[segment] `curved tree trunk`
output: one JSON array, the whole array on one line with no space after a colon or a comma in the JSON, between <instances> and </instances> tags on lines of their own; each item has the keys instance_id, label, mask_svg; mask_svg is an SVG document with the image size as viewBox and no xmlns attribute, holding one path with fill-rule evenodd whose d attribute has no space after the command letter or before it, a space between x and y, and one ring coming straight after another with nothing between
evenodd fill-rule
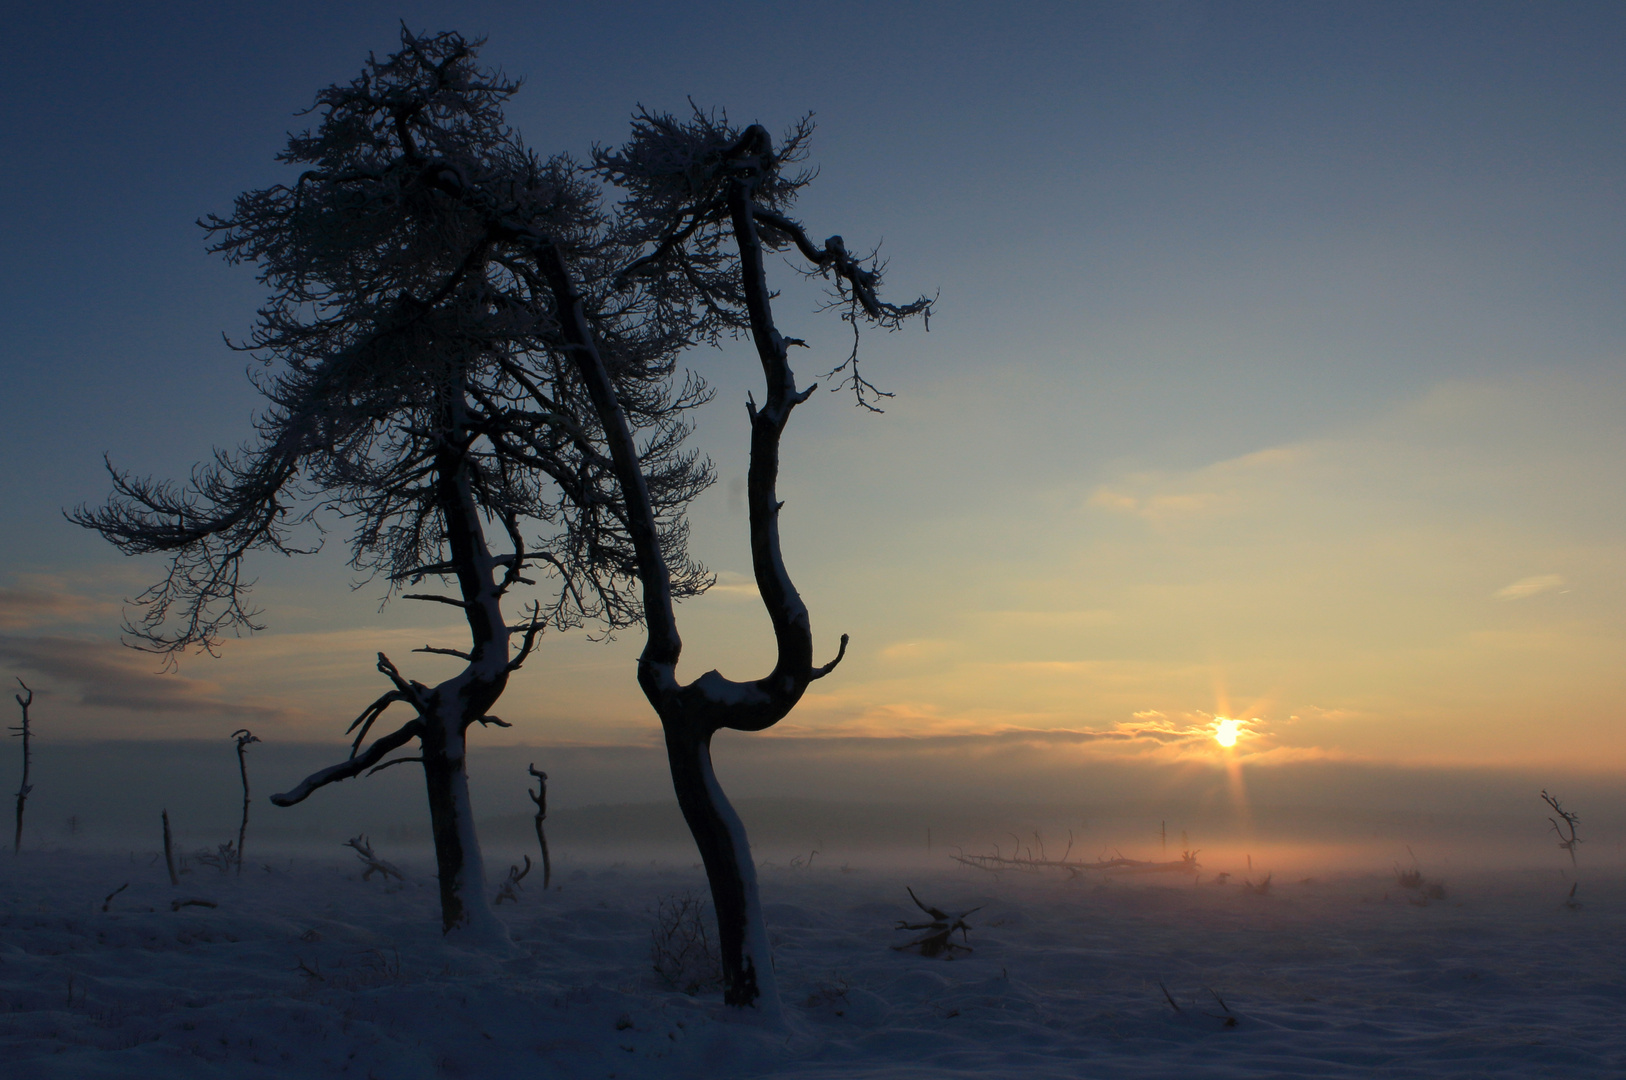
<instances>
[{"instance_id":1,"label":"curved tree trunk","mask_svg":"<svg viewBox=\"0 0 1626 1080\"><path fill-rule=\"evenodd\" d=\"M724 1002L735 1005L767 1004L770 1009L777 1009L778 995L759 897L754 865L744 826L716 779L711 760L710 737L694 738L680 733L673 724L664 724L670 771L679 806L699 850L708 878L717 922L720 959L725 978Z\"/></svg>"},{"instance_id":2,"label":"curved tree trunk","mask_svg":"<svg viewBox=\"0 0 1626 1080\"><path fill-rule=\"evenodd\" d=\"M727 1004L756 1007L777 1018L781 1009L746 831L715 778L710 755L711 737L723 728L757 732L773 725L792 709L810 683L835 665L814 669L809 615L785 568L779 547L777 484L779 439L792 410L812 391L798 391L786 357L787 343L773 327L760 247L753 219L752 182L735 182L729 201L741 254L742 283L767 384L764 407L750 409L752 428L748 489L752 559L758 587L774 629L778 650L775 668L765 679L737 683L712 670L686 686L677 681L676 666L682 649L658 527L636 446L586 314L582 294L558 247L538 237L539 265L554 297L567 346L602 422L620 485L644 591L647 642L639 662L638 681L663 724L675 793L701 854L713 894ZM741 141L740 154L763 153L768 147L766 131L754 126Z\"/></svg>"},{"instance_id":3,"label":"curved tree trunk","mask_svg":"<svg viewBox=\"0 0 1626 1080\"><path fill-rule=\"evenodd\" d=\"M601 423L618 482L627 530L636 550L636 569L643 591L646 644L639 660L638 682L662 722L676 796L705 863L717 913L726 1002L779 1014L772 965L745 829L717 782L711 763L710 741L718 730L761 731L779 721L793 709L811 682L829 673L842 658L848 640L830 663L814 667L810 616L782 560L776 487L781 437L791 414L816 388L798 389L787 355L790 342L774 326L758 221L766 223L778 242L787 239L823 274L834 277L851 319L863 318L889 327L931 308L925 297L901 308L880 303L875 294L879 274L854 262L838 235L816 246L798 224L757 202L760 185L780 167L766 129L754 124L690 175L689 183L717 183L682 211L670 234L633 267L645 269L670 256L708 222L726 218L738 249L737 278L728 285L705 285L685 267L671 272L705 295L703 302L733 309L741 300L764 375L765 395L761 409L750 403L751 443L748 489L751 552L755 578L778 648L773 672L761 679L739 683L712 670L685 685L675 675L683 644L676 628L670 571L660 544L660 531L636 444L587 312L584 292L558 244L539 231L515 225L510 234L531 244L539 273L554 301L564 352L574 363ZM862 404L866 385L853 366L851 377Z\"/></svg>"}]
</instances>

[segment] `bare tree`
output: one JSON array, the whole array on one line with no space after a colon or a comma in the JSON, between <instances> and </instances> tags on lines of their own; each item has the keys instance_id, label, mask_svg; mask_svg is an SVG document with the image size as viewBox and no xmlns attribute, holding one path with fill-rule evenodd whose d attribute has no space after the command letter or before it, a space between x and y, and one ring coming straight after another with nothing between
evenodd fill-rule
<instances>
[{"instance_id":1,"label":"bare tree","mask_svg":"<svg viewBox=\"0 0 1626 1080\"><path fill-rule=\"evenodd\" d=\"M25 693L13 695L21 709L21 724L10 729L14 737L20 737L22 741L23 762L22 777L17 796L14 841L14 856L19 853L24 820L25 803L32 789L30 781L31 761L31 727L30 710L34 697L34 693L18 676L16 680Z\"/></svg>"},{"instance_id":2,"label":"bare tree","mask_svg":"<svg viewBox=\"0 0 1626 1080\"><path fill-rule=\"evenodd\" d=\"M618 310L604 310L571 265L565 246L543 232L533 233L536 268L552 292L566 352L587 387L607 439L636 552L648 639L638 664L638 681L662 722L676 796L703 858L717 913L725 1002L777 1012L779 1005L746 832L712 771L710 742L718 730L762 731L789 713L811 682L828 674L845 654L846 635L834 660L815 666L810 618L781 557L777 489L780 439L794 408L808 400L817 384L799 388L787 356L794 344L775 327L764 252L792 250L832 286L831 304L854 329L854 350L830 373L872 410L880 393L858 370L857 333L862 322L893 330L913 315L929 316L929 298L896 307L878 299L882 268L876 259L855 260L839 235L817 244L786 212L811 174L787 175L786 167L802 159L812 126L804 120L777 147L761 125L736 130L722 117L697 112L688 122L645 112L635 117L631 140L619 151L596 150L593 163L601 178L626 192L613 229L618 240L642 253L617 278L625 299ZM763 403L747 402L751 433L748 490L751 549L755 578L778 644L772 672L754 681L733 681L712 670L685 684L676 675L682 644L673 607L679 575L659 543L658 485L641 464L631 418L618 396L612 375L628 342L638 343L627 314L683 327L689 337L747 334L755 346L766 382Z\"/></svg>"},{"instance_id":3,"label":"bare tree","mask_svg":"<svg viewBox=\"0 0 1626 1080\"><path fill-rule=\"evenodd\" d=\"M1564 810L1559 800L1544 789L1540 793L1540 797L1558 817L1549 817L1559 847L1570 855L1573 867L1577 865L1576 848L1582 841L1577 832L1579 817L1575 812Z\"/></svg>"},{"instance_id":4,"label":"bare tree","mask_svg":"<svg viewBox=\"0 0 1626 1080\"><path fill-rule=\"evenodd\" d=\"M468 645L416 650L463 660L461 672L432 686L410 678L380 652L376 667L391 686L353 721L351 756L271 799L290 806L327 784L410 760L423 767L434 836L444 930L469 925L494 933L465 772L465 734L473 724L507 726L491 710L544 631L592 624L609 632L640 620L636 567L646 541L670 573L674 598L697 594L712 580L686 553L685 504L712 479L710 465L684 449L685 413L708 395L696 379L673 389L673 331L641 320L602 283L626 261L624 245L607 236L598 187L569 160L537 158L506 126L502 109L519 84L477 64L478 45L452 33L421 37L402 29L400 52L368 62L358 79L317 95L315 129L291 137L279 159L302 170L296 181L242 194L229 216L204 219L215 253L256 264L272 294L244 348L268 366L256 383L268 402L254 444L236 452L219 451L182 486L114 472L111 502L69 515L132 554L162 552L171 558L168 574L139 598L143 614L126 626L130 643L173 659L187 648L214 651L222 635L259 629L241 567L249 551L295 554L318 547L324 522L348 524L351 568L386 579L392 594L429 580L449 584L449 592L402 592L402 596L456 609L467 625ZM636 522L623 510L594 405L558 342L557 321L529 268L534 235L546 235L576 280L593 282L599 308L642 344L593 369L609 380L648 497ZM502 614L510 589L547 583L516 626ZM412 718L363 748L375 723L398 703ZM486 537L495 527L509 550L493 553ZM387 758L416 739L417 755Z\"/></svg>"},{"instance_id":5,"label":"bare tree","mask_svg":"<svg viewBox=\"0 0 1626 1080\"><path fill-rule=\"evenodd\" d=\"M250 789L246 769L246 749L248 745L262 741L245 728L233 732L240 769L240 773L243 795L242 814L236 852L237 871L240 877L243 864L247 827L250 809Z\"/></svg>"}]
</instances>

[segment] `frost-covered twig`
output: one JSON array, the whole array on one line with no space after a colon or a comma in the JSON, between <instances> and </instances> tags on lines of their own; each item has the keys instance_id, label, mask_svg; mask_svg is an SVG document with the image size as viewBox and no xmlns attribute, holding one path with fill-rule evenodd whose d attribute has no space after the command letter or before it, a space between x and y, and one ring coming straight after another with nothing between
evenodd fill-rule
<instances>
[{"instance_id":1,"label":"frost-covered twig","mask_svg":"<svg viewBox=\"0 0 1626 1080\"><path fill-rule=\"evenodd\" d=\"M101 910L105 913L109 911L111 900L129 887L129 883L126 882L110 893L104 898L104 902Z\"/></svg>"}]
</instances>

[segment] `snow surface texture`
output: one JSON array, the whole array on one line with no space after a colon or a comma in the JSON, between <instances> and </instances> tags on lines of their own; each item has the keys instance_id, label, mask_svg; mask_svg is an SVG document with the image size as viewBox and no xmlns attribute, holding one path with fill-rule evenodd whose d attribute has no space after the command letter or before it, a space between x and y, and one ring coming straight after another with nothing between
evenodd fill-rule
<instances>
[{"instance_id":1,"label":"snow surface texture","mask_svg":"<svg viewBox=\"0 0 1626 1080\"><path fill-rule=\"evenodd\" d=\"M522 952L507 960L454 949L441 939L430 867L402 859L406 882L361 881L355 860L282 856L251 864L241 878L196 866L175 889L148 854L25 853L0 859L0 1075L9 1078L184 1077L707 1077L1623 1077L1626 1064L1626 883L1584 878L1576 911L1562 906L1569 883L1556 872L1483 873L1447 882L1443 900L1376 875L1274 883L1267 893L1175 876L1067 880L1023 874L763 865L760 880L787 1017L781 1029L722 1006L717 991L691 996L665 986L650 968L650 938L660 897L704 888L699 870L686 864L565 867L548 894L530 879L519 904L499 908ZM985 904L970 920L972 953L947 962L892 950L913 934L893 929L896 920L923 921L904 889L952 913ZM171 906L194 897L219 907Z\"/></svg>"}]
</instances>

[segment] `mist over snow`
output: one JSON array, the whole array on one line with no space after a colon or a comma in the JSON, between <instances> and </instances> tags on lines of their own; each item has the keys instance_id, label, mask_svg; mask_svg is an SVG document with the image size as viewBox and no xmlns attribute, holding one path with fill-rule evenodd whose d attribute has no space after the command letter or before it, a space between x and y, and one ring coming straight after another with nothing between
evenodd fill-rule
<instances>
[{"instance_id":1,"label":"mist over snow","mask_svg":"<svg viewBox=\"0 0 1626 1080\"><path fill-rule=\"evenodd\" d=\"M1178 856L1182 836L1217 873L1251 852L1275 850L1297 867L1346 872L1382 871L1411 851L1464 866L1535 868L1568 865L1553 844L1540 790L1550 790L1583 815L1587 864L1597 869L1626 865L1626 794L1611 777L1559 772L1394 766L1318 760L1228 768L1216 761L1163 762L1082 755L1055 741L756 738L723 735L716 742L719 777L736 799L758 855L781 860L818 850L825 861L941 863L949 852L1009 848L1013 831L1027 844L1036 829L1050 850L1075 840L1075 855L1117 851L1140 859ZM71 850L157 850L160 811L167 808L177 835L193 846L212 846L235 836L242 796L231 741L172 740L56 743L37 739L28 820L32 841ZM475 747L470 752L471 792L492 873L534 846L528 764L549 773L547 830L557 858L692 857L693 845L674 801L663 752L655 746ZM344 840L363 832L406 850L428 844L422 779L406 767L336 784L296 807L276 808L266 798L345 755L342 746L266 742L247 750L253 789L249 845L332 854Z\"/></svg>"}]
</instances>

